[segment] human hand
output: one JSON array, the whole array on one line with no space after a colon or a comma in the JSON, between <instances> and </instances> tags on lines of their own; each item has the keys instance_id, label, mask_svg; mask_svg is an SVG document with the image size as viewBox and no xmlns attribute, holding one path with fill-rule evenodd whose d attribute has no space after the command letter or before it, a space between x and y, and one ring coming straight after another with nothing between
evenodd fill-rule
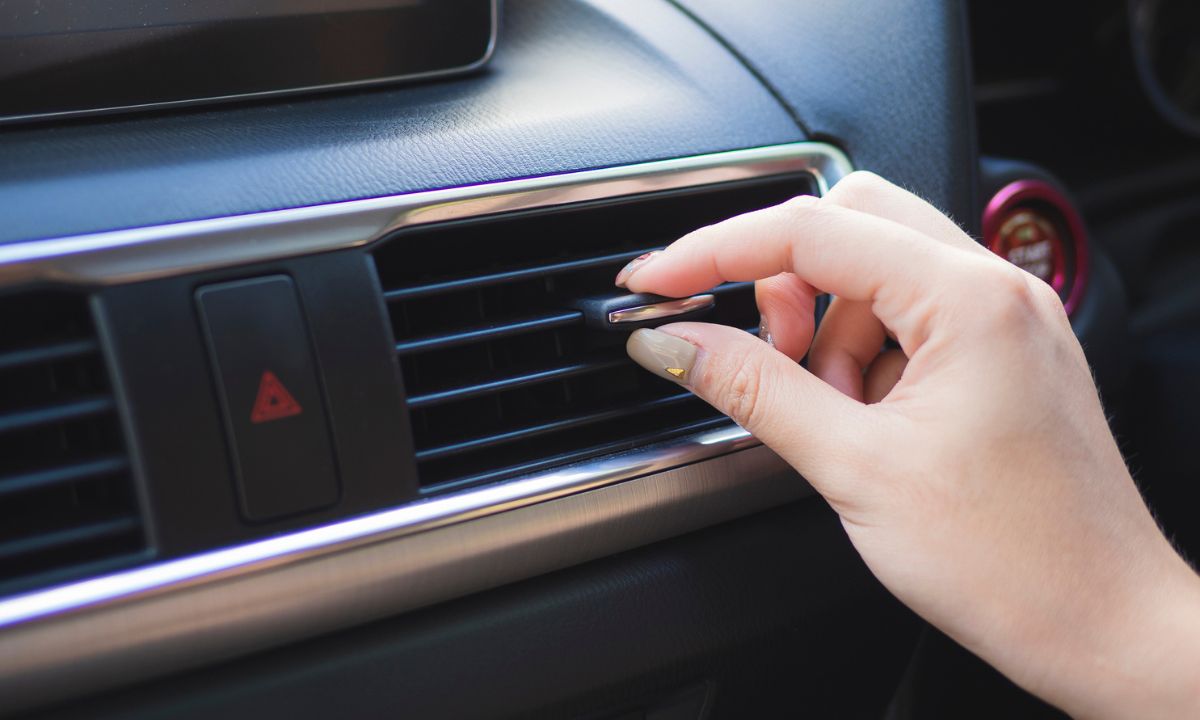
<instances>
[{"instance_id":1,"label":"human hand","mask_svg":"<svg viewBox=\"0 0 1200 720\"><path fill-rule=\"evenodd\" d=\"M932 206L870 174L855 172L821 198L803 197L696 231L622 271L617 282L635 291L685 297L727 281L757 281L757 300L774 346L733 328L684 322L632 334L629 354L654 373L683 384L748 430L802 473L839 514L851 540L880 581L909 606L1019 684L1077 716L1200 716L1200 581L1162 536L1132 481L1106 422L1086 360L1056 294L1042 282L986 251ZM814 338L812 303L821 291L836 295ZM886 335L894 336L903 350L880 354ZM809 370L796 364L807 352Z\"/></svg>"}]
</instances>

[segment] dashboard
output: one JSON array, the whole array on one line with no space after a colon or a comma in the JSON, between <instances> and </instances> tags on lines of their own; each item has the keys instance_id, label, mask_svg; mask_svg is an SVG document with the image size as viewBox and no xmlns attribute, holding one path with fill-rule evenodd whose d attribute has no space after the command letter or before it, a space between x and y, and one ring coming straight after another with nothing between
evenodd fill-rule
<instances>
[{"instance_id":1,"label":"dashboard","mask_svg":"<svg viewBox=\"0 0 1200 720\"><path fill-rule=\"evenodd\" d=\"M621 350L628 330L594 322L594 305L631 304L610 282L624 262L700 226L802 194L820 195L856 168L872 170L924 196L992 248L1058 287L1107 397L1119 398L1150 376L1130 350L1147 297L1130 273L1127 223L1142 228L1143 201L1118 218L1104 215L1103 191L1124 181L1126 163L1089 176L1093 158L1030 128L1032 109L1088 87L1071 65L1006 67L990 36L1019 22L1018 13L949 0L836 3L693 0L514 0L468 4L499 23L471 31L440 72L414 63L433 52L388 55L400 65L325 63L365 75L286 81L224 66L209 74L234 89L93 103L34 84L0 129L0 688L0 713L50 717L346 716L635 718L829 716L917 718L979 709L931 679L943 674L990 697L1033 703L962 658L872 580L832 513L795 472L743 430L676 386L638 371ZM757 332L753 286L734 282L716 288L698 317ZM1112 122L1171 123L1141 98ZM1113 2L1080 36L1110 42L1105 18L1130 16ZM1195 155L1190 135L1155 139L1174 158ZM362 49L376 55L416 32L410 24ZM1147 395L1121 417L1161 416ZM143 54L137 72L167 80ZM323 3L311 3L305 22L323 18Z\"/></svg>"}]
</instances>

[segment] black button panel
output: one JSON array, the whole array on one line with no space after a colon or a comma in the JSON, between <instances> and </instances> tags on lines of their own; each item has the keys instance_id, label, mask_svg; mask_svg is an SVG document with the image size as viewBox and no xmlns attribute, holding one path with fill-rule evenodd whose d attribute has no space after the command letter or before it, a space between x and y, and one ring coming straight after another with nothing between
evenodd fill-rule
<instances>
[{"instance_id":1,"label":"black button panel","mask_svg":"<svg viewBox=\"0 0 1200 720\"><path fill-rule=\"evenodd\" d=\"M263 521L330 506L338 500L339 484L321 387L307 327L291 277L278 275L202 287L195 293L212 362L218 382L243 513L247 520Z\"/></svg>"}]
</instances>

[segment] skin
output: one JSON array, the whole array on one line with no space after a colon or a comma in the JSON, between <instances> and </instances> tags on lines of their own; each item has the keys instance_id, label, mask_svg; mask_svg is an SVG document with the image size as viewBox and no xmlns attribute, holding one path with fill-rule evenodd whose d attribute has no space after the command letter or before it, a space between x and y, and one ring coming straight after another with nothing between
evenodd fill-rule
<instances>
[{"instance_id":1,"label":"skin","mask_svg":"<svg viewBox=\"0 0 1200 720\"><path fill-rule=\"evenodd\" d=\"M877 578L908 606L1025 688L1077 717L1200 717L1200 580L1164 538L1135 487L1108 427L1086 360L1057 296L1047 285L984 250L949 219L915 196L869 173L853 173L821 199L804 197L695 231L623 274L619 282L632 291L677 296L693 295L725 281L757 281L757 299L774 346L733 328L681 322L658 328L697 347L695 362L681 383L738 422L795 467L840 515L847 534ZM824 291L836 296L815 338L812 317L814 297ZM895 338L903 350L879 353L887 336ZM796 364L807 353L809 370Z\"/></svg>"}]
</instances>

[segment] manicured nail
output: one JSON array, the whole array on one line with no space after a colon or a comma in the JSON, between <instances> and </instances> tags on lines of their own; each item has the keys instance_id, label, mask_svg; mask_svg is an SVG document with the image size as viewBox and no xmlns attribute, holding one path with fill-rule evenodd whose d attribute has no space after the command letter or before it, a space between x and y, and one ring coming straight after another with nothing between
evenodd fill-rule
<instances>
[{"instance_id":1,"label":"manicured nail","mask_svg":"<svg viewBox=\"0 0 1200 720\"><path fill-rule=\"evenodd\" d=\"M765 316L761 316L758 337L772 347L776 345L767 323Z\"/></svg>"},{"instance_id":2,"label":"manicured nail","mask_svg":"<svg viewBox=\"0 0 1200 720\"><path fill-rule=\"evenodd\" d=\"M620 271L616 277L615 284L618 287L624 287L634 272L643 266L656 255L659 251L652 251L641 255L628 262Z\"/></svg>"},{"instance_id":3,"label":"manicured nail","mask_svg":"<svg viewBox=\"0 0 1200 720\"><path fill-rule=\"evenodd\" d=\"M630 335L626 347L627 352L632 359L646 369L663 378L684 384L689 384L691 380L690 374L696 359L697 350L695 346L683 339L654 329L639 329Z\"/></svg>"}]
</instances>

